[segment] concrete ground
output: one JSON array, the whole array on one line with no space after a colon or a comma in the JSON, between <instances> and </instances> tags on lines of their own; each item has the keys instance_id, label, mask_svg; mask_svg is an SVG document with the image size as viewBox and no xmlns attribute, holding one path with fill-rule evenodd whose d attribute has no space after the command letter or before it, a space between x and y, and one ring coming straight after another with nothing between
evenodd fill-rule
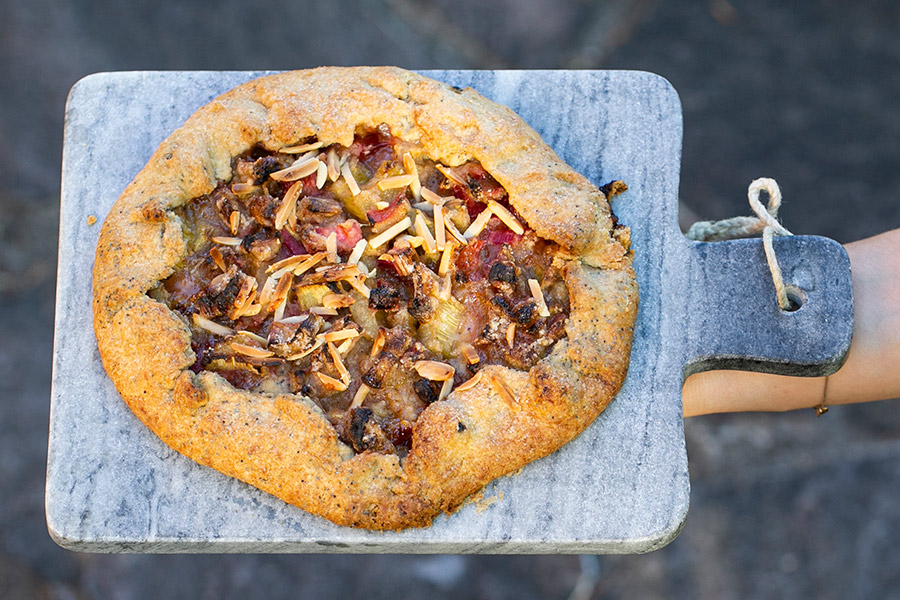
<instances>
[{"instance_id":1,"label":"concrete ground","mask_svg":"<svg viewBox=\"0 0 900 600\"><path fill-rule=\"evenodd\" d=\"M836 408L818 420L811 413L710 416L686 422L693 505L682 535L666 548L645 556L580 557L570 556L115 556L75 554L58 548L47 535L43 512L62 125L66 92L79 77L95 71L142 69L287 69L329 64L395 64L411 68L598 68L651 70L668 78L682 95L685 132L681 197L697 216L713 219L747 213L745 190L751 178L770 175L780 182L785 198L781 219L794 233L817 233L845 242L900 226L900 116L900 5L890 0L854 3L823 0L794 8L775 0L652 1L515 0L346 0L339 2L234 2L0 0L0 281L0 322L8 335L0 359L0 598L76 599L345 597L401 598L881 598L900 597L900 502L900 415L896 401Z\"/></svg>"}]
</instances>

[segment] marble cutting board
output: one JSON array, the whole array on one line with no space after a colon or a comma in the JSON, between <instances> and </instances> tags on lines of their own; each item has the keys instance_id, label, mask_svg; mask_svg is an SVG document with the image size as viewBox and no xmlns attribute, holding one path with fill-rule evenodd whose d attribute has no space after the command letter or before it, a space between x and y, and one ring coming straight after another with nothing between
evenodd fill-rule
<instances>
[{"instance_id":1,"label":"marble cutting board","mask_svg":"<svg viewBox=\"0 0 900 600\"><path fill-rule=\"evenodd\" d=\"M689 504L689 481L681 412L681 386L687 373L722 366L815 376L836 370L847 353L853 323L848 256L835 241L814 237L778 238L775 245L787 280L801 289L802 308L789 313L778 310L759 239L709 244L689 242L677 228L677 206L682 127L679 96L660 76L641 72L567 71L433 71L425 74L458 86L470 86L519 112L570 165L599 185L614 179L625 179L631 189L613 202L614 213L632 229L641 299L630 368L624 388L607 410L582 436L558 452L488 486L481 498L428 528L383 534L338 527L187 459L168 448L138 421L123 403L101 365L92 328L90 275L100 224L115 200L162 140L200 106L230 88L263 72L126 72L92 74L73 86L66 109L57 300L46 499L48 528L56 542L72 550L106 552L271 552L626 553L651 551L672 541L684 524Z\"/></svg>"}]
</instances>

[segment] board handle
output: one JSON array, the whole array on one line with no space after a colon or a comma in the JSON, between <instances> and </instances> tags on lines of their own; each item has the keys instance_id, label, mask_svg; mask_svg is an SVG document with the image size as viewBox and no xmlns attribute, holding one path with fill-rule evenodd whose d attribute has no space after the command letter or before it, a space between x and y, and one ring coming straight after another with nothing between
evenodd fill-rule
<instances>
[{"instance_id":1,"label":"board handle","mask_svg":"<svg viewBox=\"0 0 900 600\"><path fill-rule=\"evenodd\" d=\"M774 238L774 247L792 305L790 310L781 310L777 303L772 277L768 269L761 239L744 239L716 242L692 242L690 254L686 357L684 376L712 369L732 369L798 376L823 376L837 371L846 358L850 346L853 324L853 299L849 258L844 248L834 240L817 236L788 236Z\"/></svg>"}]
</instances>

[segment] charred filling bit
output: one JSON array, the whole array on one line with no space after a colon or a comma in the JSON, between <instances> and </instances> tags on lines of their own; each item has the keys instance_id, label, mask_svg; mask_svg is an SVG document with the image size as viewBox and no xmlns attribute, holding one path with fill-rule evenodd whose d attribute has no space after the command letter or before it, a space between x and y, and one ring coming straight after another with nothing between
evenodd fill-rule
<instances>
[{"instance_id":1,"label":"charred filling bit","mask_svg":"<svg viewBox=\"0 0 900 600\"><path fill-rule=\"evenodd\" d=\"M570 302L555 257L559 247L534 235L509 204L506 190L475 161L452 168L430 161L418 147L395 138L384 127L359 133L349 148L306 140L275 152L256 147L232 160L233 179L175 209L192 252L173 274L148 293L183 315L191 326L196 371L215 371L236 387L266 393L299 393L316 401L346 443L356 450L404 454L410 449L412 424L427 405L441 401L457 386L463 385L486 363L524 369L534 366L563 335Z\"/></svg>"}]
</instances>

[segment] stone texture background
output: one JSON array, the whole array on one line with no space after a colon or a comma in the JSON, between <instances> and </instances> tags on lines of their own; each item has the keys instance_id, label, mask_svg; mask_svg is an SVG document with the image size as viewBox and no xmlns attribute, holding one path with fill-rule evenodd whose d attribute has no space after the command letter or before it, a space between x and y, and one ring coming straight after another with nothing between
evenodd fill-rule
<instances>
[{"instance_id":1,"label":"stone texture background","mask_svg":"<svg viewBox=\"0 0 900 600\"><path fill-rule=\"evenodd\" d=\"M745 186L758 175L777 178L785 195L782 222L795 233L818 233L845 242L900 226L897 192L900 173L900 5L888 0L855 3L826 0L797 8L775 0L631 1L515 0L346 0L338 2L133 1L128 3L0 0L0 265L0 318L7 336L0 355L0 597L74 599L343 597L416 598L874 598L900 597L900 502L900 415L896 401L838 408L819 420L810 413L708 416L685 423L692 482L692 506L684 532L672 545L650 555L601 557L351 556L117 556L73 554L57 547L47 536L43 512L62 125L66 92L79 77L97 71L143 69L287 69L329 64L395 64L410 68L619 68L649 70L667 77L682 96L685 133L681 191L685 220L747 214Z\"/></svg>"}]
</instances>

